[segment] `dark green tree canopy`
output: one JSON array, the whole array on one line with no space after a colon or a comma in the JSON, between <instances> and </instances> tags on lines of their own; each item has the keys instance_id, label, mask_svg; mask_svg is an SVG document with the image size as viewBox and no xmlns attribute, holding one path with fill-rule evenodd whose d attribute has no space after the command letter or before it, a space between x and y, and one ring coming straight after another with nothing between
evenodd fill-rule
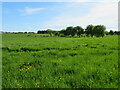
<instances>
[{"instance_id":1,"label":"dark green tree canopy","mask_svg":"<svg viewBox=\"0 0 120 90\"><path fill-rule=\"evenodd\" d=\"M112 35L114 35L114 31L110 30L109 34Z\"/></svg>"},{"instance_id":2,"label":"dark green tree canopy","mask_svg":"<svg viewBox=\"0 0 120 90\"><path fill-rule=\"evenodd\" d=\"M93 31L95 36L98 37L102 36L103 37L105 33L106 27L103 25L96 25L95 27L94 25Z\"/></svg>"},{"instance_id":3,"label":"dark green tree canopy","mask_svg":"<svg viewBox=\"0 0 120 90\"><path fill-rule=\"evenodd\" d=\"M84 30L81 26L78 26L74 27L74 28L78 36L80 37L81 34L84 34Z\"/></svg>"},{"instance_id":4,"label":"dark green tree canopy","mask_svg":"<svg viewBox=\"0 0 120 90\"><path fill-rule=\"evenodd\" d=\"M93 32L94 29L94 26L92 25L88 25L85 30L86 35L89 36L90 34L91 38L94 34L94 30Z\"/></svg>"},{"instance_id":5,"label":"dark green tree canopy","mask_svg":"<svg viewBox=\"0 0 120 90\"><path fill-rule=\"evenodd\" d=\"M76 36L76 35L80 37L81 36L85 36L83 37L88 36L94 37L93 36L99 37L103 37L105 35L111 35L115 34L116 35L120 35L120 32L116 31L114 33L111 29L110 32L106 31L106 27L103 25L94 25L90 24L92 25L88 25L85 29L80 26L74 26L76 27L70 26L65 28L67 29L63 29L59 31L55 31L50 29L48 29L45 31L38 31L38 33L47 33L51 35L49 36L54 36L52 35L57 36L72 36L72 37Z\"/></svg>"}]
</instances>

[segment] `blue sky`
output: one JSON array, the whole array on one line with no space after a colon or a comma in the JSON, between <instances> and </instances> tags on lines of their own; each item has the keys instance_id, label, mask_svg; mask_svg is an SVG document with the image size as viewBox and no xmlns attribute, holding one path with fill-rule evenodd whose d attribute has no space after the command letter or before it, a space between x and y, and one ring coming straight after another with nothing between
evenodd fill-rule
<instances>
[{"instance_id":1,"label":"blue sky","mask_svg":"<svg viewBox=\"0 0 120 90\"><path fill-rule=\"evenodd\" d=\"M118 26L118 16L117 3L115 2L93 2L3 2L2 5L2 30L5 31L15 32L22 31L30 31L37 32L37 30L44 30L48 29L59 30L66 28L68 26L76 26L78 25L83 27L84 29L87 25L91 24L96 25L101 24L106 26L108 31L111 29L113 30L117 30Z\"/></svg>"}]
</instances>

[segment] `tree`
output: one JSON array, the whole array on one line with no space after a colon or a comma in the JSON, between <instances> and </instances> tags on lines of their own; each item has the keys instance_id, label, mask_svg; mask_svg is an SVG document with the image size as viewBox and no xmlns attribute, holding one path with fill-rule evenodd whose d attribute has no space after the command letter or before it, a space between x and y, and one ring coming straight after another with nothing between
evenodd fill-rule
<instances>
[{"instance_id":1,"label":"tree","mask_svg":"<svg viewBox=\"0 0 120 90\"><path fill-rule=\"evenodd\" d=\"M64 29L63 28L60 32L60 34L66 35L66 30Z\"/></svg>"},{"instance_id":2,"label":"tree","mask_svg":"<svg viewBox=\"0 0 120 90\"><path fill-rule=\"evenodd\" d=\"M70 26L66 28L66 35L71 35L73 37L76 33L76 29L74 27Z\"/></svg>"},{"instance_id":3,"label":"tree","mask_svg":"<svg viewBox=\"0 0 120 90\"><path fill-rule=\"evenodd\" d=\"M110 30L109 34L112 35L114 35L114 31Z\"/></svg>"},{"instance_id":4,"label":"tree","mask_svg":"<svg viewBox=\"0 0 120 90\"><path fill-rule=\"evenodd\" d=\"M53 33L55 36L59 36L59 31L53 31Z\"/></svg>"},{"instance_id":5,"label":"tree","mask_svg":"<svg viewBox=\"0 0 120 90\"><path fill-rule=\"evenodd\" d=\"M44 30L45 31L39 31L41 30L37 31L37 34L48 34L48 32Z\"/></svg>"},{"instance_id":6,"label":"tree","mask_svg":"<svg viewBox=\"0 0 120 90\"><path fill-rule=\"evenodd\" d=\"M115 31L114 34L116 35L120 35L120 31Z\"/></svg>"},{"instance_id":7,"label":"tree","mask_svg":"<svg viewBox=\"0 0 120 90\"><path fill-rule=\"evenodd\" d=\"M102 36L102 38L105 34L106 27L103 25L96 25L95 27L94 25L93 31L95 36L98 37Z\"/></svg>"},{"instance_id":8,"label":"tree","mask_svg":"<svg viewBox=\"0 0 120 90\"><path fill-rule=\"evenodd\" d=\"M74 27L70 26L66 28L66 35L71 35L73 28Z\"/></svg>"},{"instance_id":9,"label":"tree","mask_svg":"<svg viewBox=\"0 0 120 90\"><path fill-rule=\"evenodd\" d=\"M72 37L75 36L76 32L77 34L77 31L74 27L71 29L71 33L70 34Z\"/></svg>"},{"instance_id":10,"label":"tree","mask_svg":"<svg viewBox=\"0 0 120 90\"><path fill-rule=\"evenodd\" d=\"M28 34L35 34L35 32L28 32Z\"/></svg>"},{"instance_id":11,"label":"tree","mask_svg":"<svg viewBox=\"0 0 120 90\"><path fill-rule=\"evenodd\" d=\"M74 28L78 36L80 37L81 34L84 34L84 29L82 28L83 27L78 26L74 27Z\"/></svg>"},{"instance_id":12,"label":"tree","mask_svg":"<svg viewBox=\"0 0 120 90\"><path fill-rule=\"evenodd\" d=\"M108 35L110 33L108 31L104 31L105 35Z\"/></svg>"},{"instance_id":13,"label":"tree","mask_svg":"<svg viewBox=\"0 0 120 90\"><path fill-rule=\"evenodd\" d=\"M47 34L50 34L51 37L53 33L53 30L49 29L45 30L49 33Z\"/></svg>"},{"instance_id":14,"label":"tree","mask_svg":"<svg viewBox=\"0 0 120 90\"><path fill-rule=\"evenodd\" d=\"M89 36L93 37L94 33L93 28L94 30L94 26L92 25L88 25L85 30L85 34L88 36Z\"/></svg>"},{"instance_id":15,"label":"tree","mask_svg":"<svg viewBox=\"0 0 120 90\"><path fill-rule=\"evenodd\" d=\"M118 31L114 31L114 34L117 35L118 35Z\"/></svg>"},{"instance_id":16,"label":"tree","mask_svg":"<svg viewBox=\"0 0 120 90\"><path fill-rule=\"evenodd\" d=\"M118 31L117 35L120 35L120 31Z\"/></svg>"}]
</instances>

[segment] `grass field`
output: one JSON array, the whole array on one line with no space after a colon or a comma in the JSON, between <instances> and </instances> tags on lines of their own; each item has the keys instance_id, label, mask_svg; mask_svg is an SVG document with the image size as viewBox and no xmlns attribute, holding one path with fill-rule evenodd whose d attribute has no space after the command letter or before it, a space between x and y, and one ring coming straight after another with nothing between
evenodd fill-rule
<instances>
[{"instance_id":1,"label":"grass field","mask_svg":"<svg viewBox=\"0 0 120 90\"><path fill-rule=\"evenodd\" d=\"M66 37L40 37L40 36L36 34L36 35L29 36L26 34L3 34L2 37L2 87L5 88L118 88L118 36L107 36L98 38L94 37L93 38L89 37L74 38Z\"/></svg>"}]
</instances>

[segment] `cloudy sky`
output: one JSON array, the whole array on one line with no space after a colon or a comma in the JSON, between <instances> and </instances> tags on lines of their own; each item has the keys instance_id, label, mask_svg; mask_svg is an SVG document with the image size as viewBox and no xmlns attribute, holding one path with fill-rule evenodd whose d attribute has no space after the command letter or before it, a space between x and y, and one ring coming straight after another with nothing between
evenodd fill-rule
<instances>
[{"instance_id":1,"label":"cloudy sky","mask_svg":"<svg viewBox=\"0 0 120 90\"><path fill-rule=\"evenodd\" d=\"M27 2L14 2L16 0L11 0L12 2L2 2L2 30L5 31L32 31L37 32L37 30L44 30L49 29L58 30L66 28L68 26L82 26L84 29L87 25L91 24L96 25L104 25L106 26L108 31L112 29L113 30L118 30L118 2L113 0L112 1L106 0L102 1L102 0L98 2L94 0L88 2L88 0L76 0L76 2L73 2L73 0L68 1L70 2L65 2L65 0L56 0L56 2L54 2L51 0L49 3L48 0L45 2L38 2L35 0L36 2ZM61 2L62 1L64 2Z\"/></svg>"}]
</instances>

